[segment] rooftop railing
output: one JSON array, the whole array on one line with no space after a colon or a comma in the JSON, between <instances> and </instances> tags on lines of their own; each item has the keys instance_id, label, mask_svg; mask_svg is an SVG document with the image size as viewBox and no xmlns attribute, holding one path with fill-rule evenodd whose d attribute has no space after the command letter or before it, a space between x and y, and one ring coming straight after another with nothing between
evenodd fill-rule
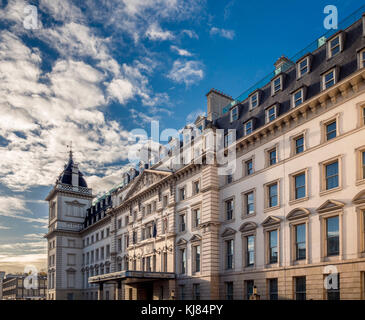
<instances>
[{"instance_id":1,"label":"rooftop railing","mask_svg":"<svg viewBox=\"0 0 365 320\"><path fill-rule=\"evenodd\" d=\"M308 53L316 50L321 47L325 44L327 39L340 30L345 29L354 23L361 18L365 10L365 5L363 5L354 12L338 23L338 29L331 29L311 43L303 49L289 59L294 63L303 56ZM231 107L237 104L242 102L249 97L249 95L257 89L261 88L268 84L275 75L281 72L284 72L291 68L294 64L287 64L280 68L282 69L277 69L271 72L262 79L242 93L235 99L229 104L223 108L222 115L229 111Z\"/></svg>"}]
</instances>

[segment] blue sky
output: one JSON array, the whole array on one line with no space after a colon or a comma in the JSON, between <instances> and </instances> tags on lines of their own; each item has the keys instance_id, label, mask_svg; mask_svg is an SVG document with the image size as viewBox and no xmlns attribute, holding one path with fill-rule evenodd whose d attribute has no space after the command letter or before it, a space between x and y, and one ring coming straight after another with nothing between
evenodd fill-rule
<instances>
[{"instance_id":1,"label":"blue sky","mask_svg":"<svg viewBox=\"0 0 365 320\"><path fill-rule=\"evenodd\" d=\"M132 144L128 140L128 133L135 128L149 129L150 120L160 120L160 128L181 128L206 110L206 93L214 87L235 98L274 69L273 64L280 55L292 56L327 31L323 27L324 7L329 4L337 6L340 21L362 5L357 1L275 1L133 0L86 1L46 0L38 1L2 0L0 4L0 113L2 118L0 122L0 270L19 271L31 262L40 268L45 267L45 240L41 239L47 228L47 204L43 201L67 159L66 146L72 139L75 156L95 193L107 190L119 181ZM29 3L38 8L38 29L28 30L22 25L25 18L24 7Z\"/></svg>"}]
</instances>

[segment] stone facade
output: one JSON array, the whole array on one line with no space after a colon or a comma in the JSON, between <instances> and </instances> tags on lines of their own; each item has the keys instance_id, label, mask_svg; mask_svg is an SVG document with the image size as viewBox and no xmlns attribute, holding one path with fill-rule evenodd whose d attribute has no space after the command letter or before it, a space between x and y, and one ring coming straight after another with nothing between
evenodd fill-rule
<instances>
[{"instance_id":1,"label":"stone facade","mask_svg":"<svg viewBox=\"0 0 365 320\"><path fill-rule=\"evenodd\" d=\"M122 184L112 190L101 199L93 200L92 191L76 178L82 176L72 158L47 198L50 204L49 231L47 235L49 246L49 299L248 299L254 291L262 299L365 299L365 293L365 62L364 17L347 29L328 39L326 45L303 57L294 64L283 58L288 69L281 68L269 84L257 91L258 106L253 110L251 96L239 103L219 91L211 90L208 94L208 117L198 117L189 133L183 144L173 139L168 143L174 146L167 155L124 175ZM219 161L218 152L228 153L235 150L234 169L230 175L220 173L226 165ZM220 128L225 130L225 143L220 150L211 149L208 142L218 137ZM325 58L332 40L337 38L341 44L338 57ZM298 63L305 60L309 65L307 75L298 77ZM237 140L229 141L227 129L237 130ZM274 92L274 82L281 78L279 93ZM300 103L296 104L294 94L300 90ZM72 172L73 178L66 184L67 172Z\"/></svg>"}]
</instances>

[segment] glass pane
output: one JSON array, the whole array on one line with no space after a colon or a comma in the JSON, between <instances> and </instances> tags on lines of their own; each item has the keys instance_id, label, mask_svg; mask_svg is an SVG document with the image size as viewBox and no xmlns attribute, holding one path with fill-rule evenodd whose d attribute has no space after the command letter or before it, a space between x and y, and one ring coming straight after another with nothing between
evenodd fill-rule
<instances>
[{"instance_id":1,"label":"glass pane","mask_svg":"<svg viewBox=\"0 0 365 320\"><path fill-rule=\"evenodd\" d=\"M326 166L326 188L327 190L330 189L337 187L338 187L338 163L337 161L333 163Z\"/></svg>"},{"instance_id":2,"label":"glass pane","mask_svg":"<svg viewBox=\"0 0 365 320\"><path fill-rule=\"evenodd\" d=\"M299 137L301 138L297 138L295 141L296 145L296 153L300 153L304 151L304 139L303 137Z\"/></svg>"},{"instance_id":3,"label":"glass pane","mask_svg":"<svg viewBox=\"0 0 365 320\"><path fill-rule=\"evenodd\" d=\"M332 139L336 137L336 121L335 121L331 123L326 126L327 137L327 141L328 140Z\"/></svg>"},{"instance_id":4,"label":"glass pane","mask_svg":"<svg viewBox=\"0 0 365 320\"><path fill-rule=\"evenodd\" d=\"M295 177L295 198L297 199L305 197L305 174L300 174Z\"/></svg>"}]
</instances>

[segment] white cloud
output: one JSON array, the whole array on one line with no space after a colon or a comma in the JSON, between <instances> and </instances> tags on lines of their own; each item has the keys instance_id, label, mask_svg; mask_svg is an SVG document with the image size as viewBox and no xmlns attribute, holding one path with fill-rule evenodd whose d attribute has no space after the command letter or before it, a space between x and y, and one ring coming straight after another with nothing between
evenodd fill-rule
<instances>
[{"instance_id":1,"label":"white cloud","mask_svg":"<svg viewBox=\"0 0 365 320\"><path fill-rule=\"evenodd\" d=\"M198 61L185 61L178 59L174 63L172 68L167 77L178 83L185 83L185 85L189 85L194 83L203 79L204 75L204 72L202 68L202 64Z\"/></svg>"},{"instance_id":2,"label":"white cloud","mask_svg":"<svg viewBox=\"0 0 365 320\"><path fill-rule=\"evenodd\" d=\"M184 49L182 49L176 46L172 45L171 44L170 49L173 51L177 52L178 55L183 56L193 56L191 55L193 54L188 51Z\"/></svg>"},{"instance_id":3,"label":"white cloud","mask_svg":"<svg viewBox=\"0 0 365 320\"><path fill-rule=\"evenodd\" d=\"M215 35L219 35L220 36L228 39L231 40L235 37L235 33L234 30L222 29L216 27L212 27L210 30L210 34L211 36Z\"/></svg>"},{"instance_id":4,"label":"white cloud","mask_svg":"<svg viewBox=\"0 0 365 320\"><path fill-rule=\"evenodd\" d=\"M204 116L206 115L206 112L204 110L200 109L196 110L195 110L188 114L186 118L186 123L188 124L192 124L197 118L197 117L201 115Z\"/></svg>"},{"instance_id":5,"label":"white cloud","mask_svg":"<svg viewBox=\"0 0 365 320\"><path fill-rule=\"evenodd\" d=\"M145 34L148 39L155 41L157 40L158 41L173 40L174 39L174 35L169 31L167 30L163 31L160 26L156 23L152 23L147 29Z\"/></svg>"},{"instance_id":6,"label":"white cloud","mask_svg":"<svg viewBox=\"0 0 365 320\"><path fill-rule=\"evenodd\" d=\"M183 32L182 33L187 35L190 38L199 39L199 37L196 32L192 30L185 29L181 31Z\"/></svg>"}]
</instances>

